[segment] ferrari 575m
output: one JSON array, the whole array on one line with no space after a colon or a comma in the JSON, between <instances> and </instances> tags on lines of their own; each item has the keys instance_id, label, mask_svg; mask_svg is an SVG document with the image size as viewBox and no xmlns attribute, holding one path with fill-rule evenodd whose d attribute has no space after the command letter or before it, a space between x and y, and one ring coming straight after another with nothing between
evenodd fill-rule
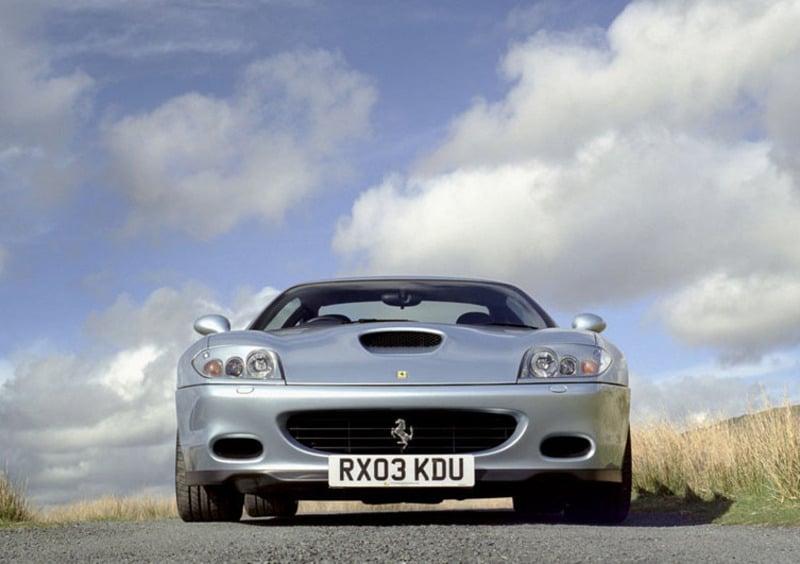
<instances>
[{"instance_id":1,"label":"ferrari 575m","mask_svg":"<svg viewBox=\"0 0 800 564\"><path fill-rule=\"evenodd\" d=\"M531 297L510 284L481 280L397 277L337 280L296 285L280 294L243 330L233 331L226 317L207 314L193 325L202 337L183 354L178 364L176 397L177 425L175 480L179 512L184 521L237 521L245 508L251 517L295 515L299 500L360 500L367 503L438 502L447 499L510 497L522 519L561 511L567 519L610 523L623 521L629 511L631 487L628 374L624 355L600 334L606 323L594 314L577 314L570 329L561 329Z\"/></svg>"}]
</instances>

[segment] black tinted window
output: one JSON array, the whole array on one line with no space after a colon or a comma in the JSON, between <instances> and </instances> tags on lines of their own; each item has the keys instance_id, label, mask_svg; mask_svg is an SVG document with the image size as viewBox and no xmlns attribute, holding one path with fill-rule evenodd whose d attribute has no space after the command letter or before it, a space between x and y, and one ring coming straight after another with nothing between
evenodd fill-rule
<instances>
[{"instance_id":1,"label":"black tinted window","mask_svg":"<svg viewBox=\"0 0 800 564\"><path fill-rule=\"evenodd\" d=\"M439 323L475 322L530 326L540 328L555 325L546 313L525 294L512 286L485 282L426 280L365 280L361 281L338 281L297 286L281 294L252 324L252 328L272 330L296 326L320 316L343 316L351 322L404 321Z\"/></svg>"}]
</instances>

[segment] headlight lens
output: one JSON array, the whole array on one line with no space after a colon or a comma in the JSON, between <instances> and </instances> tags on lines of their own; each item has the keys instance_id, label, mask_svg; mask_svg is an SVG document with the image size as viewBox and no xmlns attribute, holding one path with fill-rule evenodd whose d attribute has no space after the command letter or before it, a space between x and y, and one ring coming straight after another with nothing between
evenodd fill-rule
<instances>
[{"instance_id":1,"label":"headlight lens","mask_svg":"<svg viewBox=\"0 0 800 564\"><path fill-rule=\"evenodd\" d=\"M247 363L248 372L252 377L264 379L270 378L274 371L274 363L271 357L267 351L260 350L252 353L248 356Z\"/></svg>"},{"instance_id":2,"label":"headlight lens","mask_svg":"<svg viewBox=\"0 0 800 564\"><path fill-rule=\"evenodd\" d=\"M199 374L205 378L242 379L276 380L283 381L283 377L277 355L272 351L264 349L257 349L253 351L251 347L231 346L219 346L204 350L192 360L192 365Z\"/></svg>"},{"instance_id":3,"label":"headlight lens","mask_svg":"<svg viewBox=\"0 0 800 564\"><path fill-rule=\"evenodd\" d=\"M566 356L561 358L559 371L561 375L568 376L573 376L577 374L578 368L578 362L574 357L570 356Z\"/></svg>"},{"instance_id":4,"label":"headlight lens","mask_svg":"<svg viewBox=\"0 0 800 564\"><path fill-rule=\"evenodd\" d=\"M226 362L225 367L225 372L226 376L235 377L237 378L242 376L244 372L245 367L244 363L241 358L237 357L233 357Z\"/></svg>"},{"instance_id":5,"label":"headlight lens","mask_svg":"<svg viewBox=\"0 0 800 564\"><path fill-rule=\"evenodd\" d=\"M552 351L548 349L541 349L533 353L530 362L530 369L535 377L546 378L556 376L559 369L559 363L556 354Z\"/></svg>"},{"instance_id":6,"label":"headlight lens","mask_svg":"<svg viewBox=\"0 0 800 564\"><path fill-rule=\"evenodd\" d=\"M543 347L535 347L526 353L519 379L553 378L558 377L584 377L597 376L608 370L612 362L611 355L605 350L599 347L583 345L564 345L560 347L547 348Z\"/></svg>"}]
</instances>

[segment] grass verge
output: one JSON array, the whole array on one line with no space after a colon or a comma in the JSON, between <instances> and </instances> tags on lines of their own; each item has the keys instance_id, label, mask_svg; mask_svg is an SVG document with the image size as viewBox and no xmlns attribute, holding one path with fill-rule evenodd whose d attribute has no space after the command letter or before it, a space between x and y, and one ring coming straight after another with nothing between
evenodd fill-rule
<instances>
[{"instance_id":1,"label":"grass verge","mask_svg":"<svg viewBox=\"0 0 800 564\"><path fill-rule=\"evenodd\" d=\"M788 404L774 409L767 405L767 409L733 419L719 420L705 426L688 430L668 421L654 422L632 430L634 489L646 495L673 496L705 500L724 498L731 500L761 500L775 505L800 503L800 408Z\"/></svg>"},{"instance_id":2,"label":"grass verge","mask_svg":"<svg viewBox=\"0 0 800 564\"><path fill-rule=\"evenodd\" d=\"M52 507L45 512L39 512L38 521L48 524L82 521L145 521L178 518L176 503L172 496L130 496L126 497L106 496L95 500L82 501L66 505Z\"/></svg>"},{"instance_id":3,"label":"grass verge","mask_svg":"<svg viewBox=\"0 0 800 564\"><path fill-rule=\"evenodd\" d=\"M638 493L633 508L642 511L676 511L713 523L800 526L800 406L787 404L775 408L765 401L764 408L733 419L720 418L700 427L691 428L668 420L656 421L632 429L634 491Z\"/></svg>"},{"instance_id":4,"label":"grass verge","mask_svg":"<svg viewBox=\"0 0 800 564\"><path fill-rule=\"evenodd\" d=\"M710 523L724 525L742 525L800 527L800 503L791 501L779 503L761 498L745 498L732 500L722 497L704 499L693 496L657 495L637 495L632 502L632 514L672 514L696 523Z\"/></svg>"},{"instance_id":5,"label":"grass verge","mask_svg":"<svg viewBox=\"0 0 800 564\"><path fill-rule=\"evenodd\" d=\"M29 505L24 492L24 487L20 485L11 483L5 471L0 471L0 525L11 523L27 522L35 520L35 513Z\"/></svg>"}]
</instances>

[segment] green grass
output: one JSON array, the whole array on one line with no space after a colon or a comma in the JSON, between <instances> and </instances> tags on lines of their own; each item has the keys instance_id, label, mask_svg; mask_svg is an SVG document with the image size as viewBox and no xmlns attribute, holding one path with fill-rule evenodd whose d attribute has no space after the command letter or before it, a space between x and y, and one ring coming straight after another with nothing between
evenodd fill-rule
<instances>
[{"instance_id":1,"label":"green grass","mask_svg":"<svg viewBox=\"0 0 800 564\"><path fill-rule=\"evenodd\" d=\"M720 496L707 500L693 496L640 494L634 497L631 510L632 514L670 514L695 523L711 523L723 525L743 525L800 527L800 502L786 501L779 503L762 498L745 498L732 500Z\"/></svg>"},{"instance_id":2,"label":"green grass","mask_svg":"<svg viewBox=\"0 0 800 564\"><path fill-rule=\"evenodd\" d=\"M713 522L726 525L760 525L800 527L800 502L789 501L777 504L766 502L762 499L752 498L743 498L735 501L729 510Z\"/></svg>"}]
</instances>

